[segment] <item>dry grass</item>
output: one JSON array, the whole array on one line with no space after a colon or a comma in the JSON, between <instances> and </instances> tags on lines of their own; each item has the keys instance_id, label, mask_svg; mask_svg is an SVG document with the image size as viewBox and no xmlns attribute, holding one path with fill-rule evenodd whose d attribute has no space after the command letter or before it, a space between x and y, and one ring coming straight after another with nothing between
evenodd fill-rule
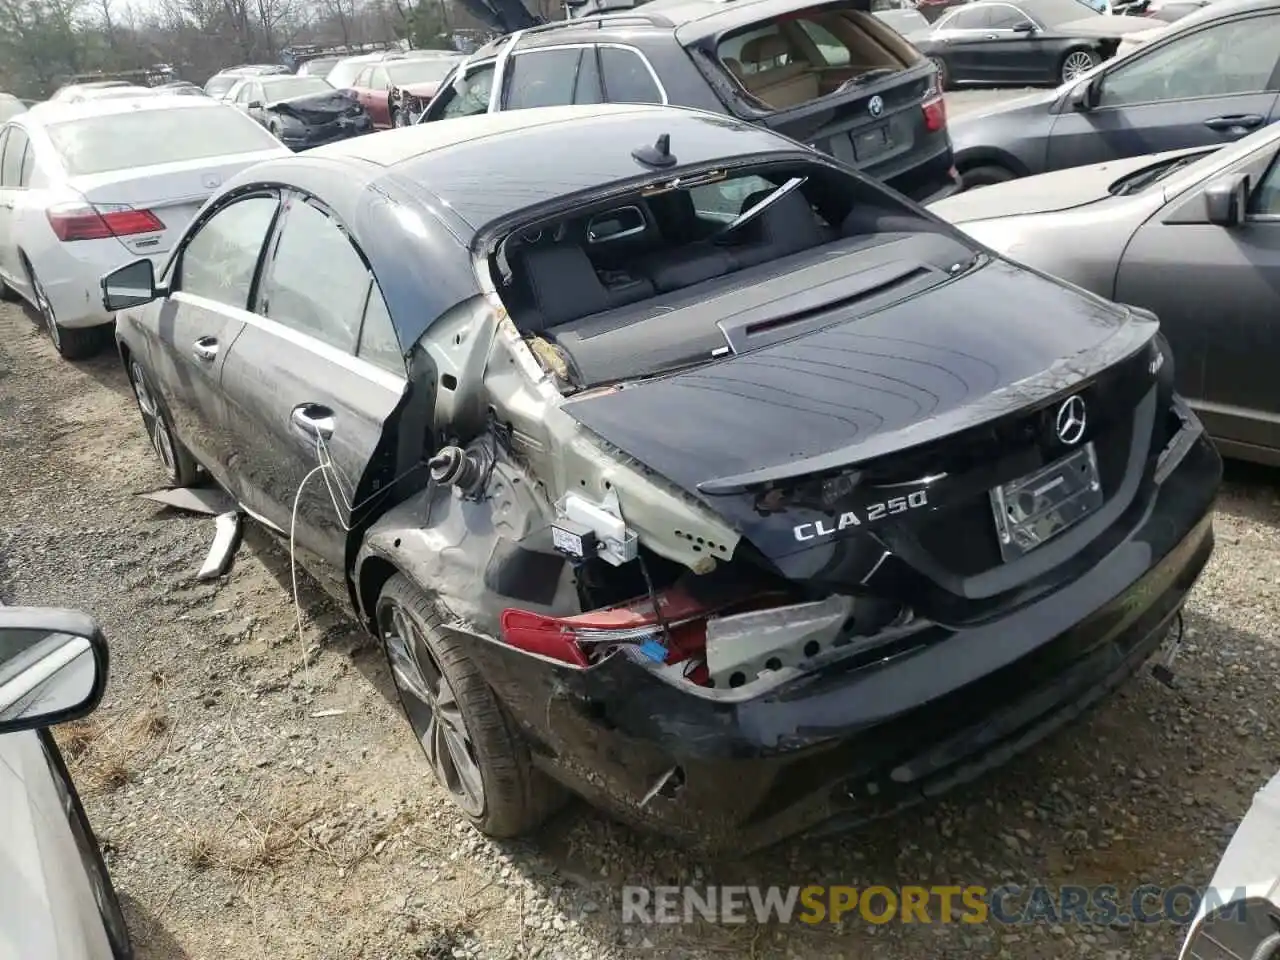
<instances>
[{"instance_id":1,"label":"dry grass","mask_svg":"<svg viewBox=\"0 0 1280 960\"><path fill-rule=\"evenodd\" d=\"M87 790L102 793L115 791L129 783L143 753L151 750L171 729L171 721L161 706L150 705L127 716L107 722L94 718L67 725L57 730L55 735L60 748L72 767L77 783Z\"/></svg>"}]
</instances>

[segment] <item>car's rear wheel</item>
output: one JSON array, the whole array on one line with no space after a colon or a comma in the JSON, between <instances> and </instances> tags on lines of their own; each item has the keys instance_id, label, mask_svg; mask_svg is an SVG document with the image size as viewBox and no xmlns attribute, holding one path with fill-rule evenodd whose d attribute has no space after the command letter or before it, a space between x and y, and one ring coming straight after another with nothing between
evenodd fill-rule
<instances>
[{"instance_id":1,"label":"car's rear wheel","mask_svg":"<svg viewBox=\"0 0 1280 960\"><path fill-rule=\"evenodd\" d=\"M996 165L983 165L964 170L962 174L962 182L965 190L1006 182L1016 178L1014 173L1006 168Z\"/></svg>"},{"instance_id":2,"label":"car's rear wheel","mask_svg":"<svg viewBox=\"0 0 1280 960\"><path fill-rule=\"evenodd\" d=\"M171 486L176 487L185 487L195 482L199 473L199 465L182 443L176 438L169 418L150 379L137 359L130 358L128 366L128 373L145 430Z\"/></svg>"},{"instance_id":3,"label":"car's rear wheel","mask_svg":"<svg viewBox=\"0 0 1280 960\"><path fill-rule=\"evenodd\" d=\"M48 332L52 343L59 354L64 358L70 360L88 359L101 351L107 339L106 333L111 325L99 325L82 328L65 327L58 323L51 303L44 288L30 263L26 262L25 266L35 299L35 305Z\"/></svg>"},{"instance_id":4,"label":"car's rear wheel","mask_svg":"<svg viewBox=\"0 0 1280 960\"><path fill-rule=\"evenodd\" d=\"M934 67L937 74L937 81L939 89L944 91L950 89L950 78L946 63L941 57L930 57L930 62Z\"/></svg>"},{"instance_id":5,"label":"car's rear wheel","mask_svg":"<svg viewBox=\"0 0 1280 960\"><path fill-rule=\"evenodd\" d=\"M1085 49L1077 49L1066 52L1060 66L1060 77L1063 83L1071 82L1094 68L1101 63L1101 59L1094 51Z\"/></svg>"},{"instance_id":6,"label":"car's rear wheel","mask_svg":"<svg viewBox=\"0 0 1280 960\"><path fill-rule=\"evenodd\" d=\"M462 644L440 630L444 620L435 604L403 574L392 575L381 591L375 610L378 632L404 712L436 778L468 820L488 836L513 837L536 828L558 804L563 793L533 766L526 746Z\"/></svg>"}]
</instances>

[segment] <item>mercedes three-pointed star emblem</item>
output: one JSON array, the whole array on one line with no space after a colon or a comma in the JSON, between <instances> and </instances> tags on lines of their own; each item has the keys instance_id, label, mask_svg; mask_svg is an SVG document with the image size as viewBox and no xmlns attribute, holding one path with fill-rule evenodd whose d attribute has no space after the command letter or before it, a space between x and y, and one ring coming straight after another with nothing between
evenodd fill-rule
<instances>
[{"instance_id":1,"label":"mercedes three-pointed star emblem","mask_svg":"<svg viewBox=\"0 0 1280 960\"><path fill-rule=\"evenodd\" d=\"M1074 395L1063 402L1057 411L1055 424L1057 437L1065 445L1073 445L1079 442L1083 437L1087 423L1085 403L1079 395Z\"/></svg>"}]
</instances>

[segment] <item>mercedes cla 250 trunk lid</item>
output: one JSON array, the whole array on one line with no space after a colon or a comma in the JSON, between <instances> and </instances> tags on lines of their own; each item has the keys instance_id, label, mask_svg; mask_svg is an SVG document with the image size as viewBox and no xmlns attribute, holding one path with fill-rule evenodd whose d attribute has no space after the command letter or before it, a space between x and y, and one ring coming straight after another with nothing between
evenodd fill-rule
<instances>
[{"instance_id":1,"label":"mercedes cla 250 trunk lid","mask_svg":"<svg viewBox=\"0 0 1280 960\"><path fill-rule=\"evenodd\" d=\"M1156 406L1155 321L997 260L889 308L789 338L781 325L773 343L723 360L569 401L564 408L588 429L698 498L736 526L764 562L820 595L872 586L880 596L895 595L934 619L953 622L991 613L1004 595L1043 574L1052 560L1081 555L1080 532L1093 536L1133 495L1151 438Z\"/></svg>"}]
</instances>

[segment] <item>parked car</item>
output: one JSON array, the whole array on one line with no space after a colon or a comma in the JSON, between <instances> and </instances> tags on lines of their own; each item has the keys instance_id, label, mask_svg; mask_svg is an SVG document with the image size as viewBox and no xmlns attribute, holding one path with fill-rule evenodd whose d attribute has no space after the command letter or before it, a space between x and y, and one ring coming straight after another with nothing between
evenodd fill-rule
<instances>
[{"instance_id":1,"label":"parked car","mask_svg":"<svg viewBox=\"0 0 1280 960\"><path fill-rule=\"evenodd\" d=\"M1022 749L1113 688L1155 651L1212 549L1211 509L1222 465L1194 416L1174 394L1156 319L1000 260L874 180L760 126L711 113L641 104L521 110L347 141L246 170L205 207L158 278L149 259L117 269L102 284L145 425L174 483L189 483L201 463L252 516L294 543L296 556L382 640L409 721L441 783L480 830L504 836L531 830L557 801L544 773L625 817L698 844L741 851L802 830L835 829L933 794Z\"/></svg>"},{"instance_id":2,"label":"parked car","mask_svg":"<svg viewBox=\"0 0 1280 960\"><path fill-rule=\"evenodd\" d=\"M1177 389L1189 399L1224 454L1280 466L1280 398L1275 389L1275 373L1280 357L1273 331L1280 304L1280 128L1272 126L1230 147L1174 152L1076 168L964 194L934 206L934 211L1002 253L1108 297L1155 310L1177 361Z\"/></svg>"},{"instance_id":3,"label":"parked car","mask_svg":"<svg viewBox=\"0 0 1280 960\"><path fill-rule=\"evenodd\" d=\"M872 0L871 8L872 14L904 36L914 32L927 29L929 22L910 0Z\"/></svg>"},{"instance_id":4,"label":"parked car","mask_svg":"<svg viewBox=\"0 0 1280 960\"><path fill-rule=\"evenodd\" d=\"M107 681L109 656L106 641L96 622L81 613L65 610L0 606L0 809L5 810L5 829L0 832L0 883L8 893L0 899L0 927L4 932L4 955L14 958L131 960L133 953L123 914L89 822L49 727L88 716L100 702Z\"/></svg>"},{"instance_id":5,"label":"parked car","mask_svg":"<svg viewBox=\"0 0 1280 960\"><path fill-rule=\"evenodd\" d=\"M205 98L153 96L75 104L53 102L19 115L0 128L0 296L15 295L29 301L39 313L59 353L70 360L89 357L110 341L112 316L102 310L98 281L103 273L140 255L163 263L173 243L207 197L226 179L249 164L287 153L283 146L237 111Z\"/></svg>"},{"instance_id":6,"label":"parked car","mask_svg":"<svg viewBox=\"0 0 1280 960\"><path fill-rule=\"evenodd\" d=\"M206 82L203 89L208 96L217 99L225 99L237 82L244 77L254 77L284 75L290 75L288 68L280 64L249 64L225 69L216 74Z\"/></svg>"},{"instance_id":7,"label":"parked car","mask_svg":"<svg viewBox=\"0 0 1280 960\"><path fill-rule=\"evenodd\" d=\"M152 89L158 92L183 96L207 96L203 88L189 81L173 81L158 85Z\"/></svg>"},{"instance_id":8,"label":"parked car","mask_svg":"<svg viewBox=\"0 0 1280 960\"><path fill-rule=\"evenodd\" d=\"M409 126L419 118L442 82L464 58L460 55L452 56L410 57L364 66L352 87L377 128Z\"/></svg>"},{"instance_id":9,"label":"parked car","mask_svg":"<svg viewBox=\"0 0 1280 960\"><path fill-rule=\"evenodd\" d=\"M714 111L760 124L831 154L879 178L914 199L932 198L956 189L945 105L928 61L892 29L864 10L858 0L831 0L815 5L804 0L763 0L742 5L711 0L653 0L631 11L534 26L484 46L457 69L429 105L420 122L429 122L486 112L575 103L628 102L675 104ZM514 17L515 0L508 0L504 22Z\"/></svg>"},{"instance_id":10,"label":"parked car","mask_svg":"<svg viewBox=\"0 0 1280 960\"><path fill-rule=\"evenodd\" d=\"M8 94L0 93L0 123L4 122L16 115L25 112L28 108L26 104L18 98Z\"/></svg>"},{"instance_id":11,"label":"parked car","mask_svg":"<svg viewBox=\"0 0 1280 960\"><path fill-rule=\"evenodd\" d=\"M124 80L104 80L98 81L69 84L61 86L50 96L46 102L59 102L81 100L86 92L113 88L132 87L136 85Z\"/></svg>"},{"instance_id":12,"label":"parked car","mask_svg":"<svg viewBox=\"0 0 1280 960\"><path fill-rule=\"evenodd\" d=\"M336 90L320 77L281 76L243 79L228 95L228 101L262 125L292 150L301 150L366 133L373 129L372 120L352 89Z\"/></svg>"},{"instance_id":13,"label":"parked car","mask_svg":"<svg viewBox=\"0 0 1280 960\"><path fill-rule=\"evenodd\" d=\"M337 56L325 56L311 59L301 64L296 71L297 76L311 76L324 78L343 57Z\"/></svg>"},{"instance_id":14,"label":"parked car","mask_svg":"<svg viewBox=\"0 0 1280 960\"><path fill-rule=\"evenodd\" d=\"M402 51L383 50L375 52L342 58L331 68L325 78L336 89L347 89L353 87L362 70L368 65L406 58Z\"/></svg>"},{"instance_id":15,"label":"parked car","mask_svg":"<svg viewBox=\"0 0 1280 960\"><path fill-rule=\"evenodd\" d=\"M1277 63L1280 56L1280 0L1224 0L1188 16L1123 57L1112 60L1071 84L1012 102L1001 109L962 117L951 125L957 165L967 186L980 186L1064 168L1176 149L1225 144L1277 119Z\"/></svg>"},{"instance_id":16,"label":"parked car","mask_svg":"<svg viewBox=\"0 0 1280 960\"><path fill-rule=\"evenodd\" d=\"M1216 960L1237 957L1249 960L1280 960L1280 854L1280 774L1276 774L1255 794L1252 803L1231 839L1213 875L1209 888L1200 899L1195 918L1186 936L1178 960Z\"/></svg>"},{"instance_id":17,"label":"parked car","mask_svg":"<svg viewBox=\"0 0 1280 960\"><path fill-rule=\"evenodd\" d=\"M1192 13L1197 12L1210 5L1215 0L1152 0L1143 15L1165 23L1172 23Z\"/></svg>"},{"instance_id":18,"label":"parked car","mask_svg":"<svg viewBox=\"0 0 1280 960\"><path fill-rule=\"evenodd\" d=\"M1150 28L1144 20L1110 16L1076 0L980 0L953 8L926 29L909 34L908 39L931 60L945 89L963 83L1011 85L1070 82L1114 55L1122 33Z\"/></svg>"},{"instance_id":19,"label":"parked car","mask_svg":"<svg viewBox=\"0 0 1280 960\"><path fill-rule=\"evenodd\" d=\"M156 88L128 85L89 89L68 96L57 102L62 103L79 103L92 102L111 99L147 97L162 92Z\"/></svg>"}]
</instances>

